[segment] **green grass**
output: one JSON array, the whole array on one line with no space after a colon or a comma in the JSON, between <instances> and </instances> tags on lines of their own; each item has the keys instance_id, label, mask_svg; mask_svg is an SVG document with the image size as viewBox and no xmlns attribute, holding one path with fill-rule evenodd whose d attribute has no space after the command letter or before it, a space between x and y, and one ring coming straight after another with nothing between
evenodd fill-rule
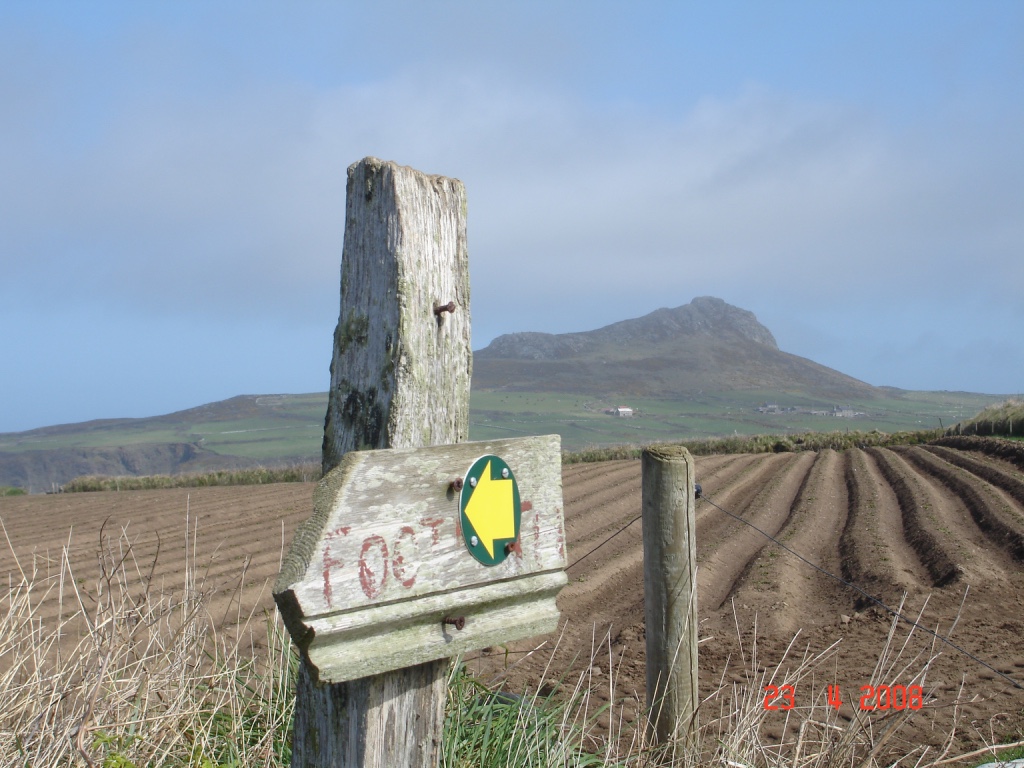
<instances>
[{"instance_id":1,"label":"green grass","mask_svg":"<svg viewBox=\"0 0 1024 768\"><path fill-rule=\"evenodd\" d=\"M15 452L63 448L116 447L144 444L175 443L197 444L216 453L265 461L284 457L315 456L319 454L327 399L326 392L300 395L241 397L164 416L139 419L114 419L43 428L26 432L0 434L0 451Z\"/></svg>"},{"instance_id":2,"label":"green grass","mask_svg":"<svg viewBox=\"0 0 1024 768\"><path fill-rule=\"evenodd\" d=\"M1024 759L1024 744L1020 744L1011 749L1000 749L997 747L987 751L991 753L984 759L972 764L976 767L993 763L1008 763L1014 760Z\"/></svg>"},{"instance_id":3,"label":"green grass","mask_svg":"<svg viewBox=\"0 0 1024 768\"><path fill-rule=\"evenodd\" d=\"M947 434L954 434L1009 437L1015 439L1024 439L1024 400L1010 399L1003 402L989 406L972 418L960 422L949 430Z\"/></svg>"},{"instance_id":4,"label":"green grass","mask_svg":"<svg viewBox=\"0 0 1024 768\"><path fill-rule=\"evenodd\" d=\"M796 393L753 391L702 394L673 400L637 398L593 398L554 393L472 391L470 440L483 440L526 435L559 433L565 450L572 451L625 444L691 441L728 436L789 435L843 431L866 433L876 430L889 433L935 429L948 426L958 419L999 399L991 396L956 393L905 392L892 397L871 401L840 403L825 402ZM848 406L861 415L850 418L815 415L807 411L829 411L835 406ZM620 418L604 413L617 405L628 405L638 413L634 418ZM758 413L757 408L765 403L777 404L783 411L779 413Z\"/></svg>"},{"instance_id":5,"label":"green grass","mask_svg":"<svg viewBox=\"0 0 1024 768\"><path fill-rule=\"evenodd\" d=\"M477 678L468 673L460 660L456 660L449 679L448 696L444 733L442 763L447 768L478 768L482 766L513 766L526 768L587 767L623 765L606 751L602 756L583 747L597 718L604 710L585 712L584 702L589 693L578 687L568 701L561 701L552 695L544 696L533 694L521 696L490 688Z\"/></svg>"},{"instance_id":6,"label":"green grass","mask_svg":"<svg viewBox=\"0 0 1024 768\"><path fill-rule=\"evenodd\" d=\"M774 450L775 444L810 447L884 443L865 436L880 432L892 435L949 426L964 416L995 403L999 398L961 393L901 392L879 400L838 404L826 403L797 393L758 391L704 393L676 399L592 397L542 392L494 392L474 390L471 395L470 440L484 440L559 433L564 451L601 458L638 455L640 446L655 443L684 443L695 453ZM237 457L272 467L317 463L321 449L326 393L303 395L241 397L162 417L94 422L0 436L0 452L15 453L40 449L128 446L144 443L190 443L221 456ZM243 481L244 473L210 472L180 480L154 479L135 485L120 478L77 479L66 490L95 490L288 481L294 477L275 478L264 469L256 469ZM813 415L810 410L831 410L834 404L848 406L865 415L852 418ZM617 418L604 412L620 404L636 409L636 418ZM1024 431L1024 416L1011 415L1007 426L1014 431ZM781 413L758 413L757 408L766 402L779 405ZM975 421L982 432L994 419L988 415ZM808 440L809 434L829 435L825 443ZM195 469L219 464L199 458Z\"/></svg>"},{"instance_id":7,"label":"green grass","mask_svg":"<svg viewBox=\"0 0 1024 768\"><path fill-rule=\"evenodd\" d=\"M763 391L705 392L675 399L629 398L537 392L472 391L470 407L470 440L484 440L554 433L561 434L563 449L572 451L626 444L690 441L729 436L792 435L809 432L860 431L895 432L946 427L1003 399L987 395L935 392L898 392L892 397L863 402L829 403L794 392ZM320 455L327 398L326 392L301 395L241 397L165 416L142 419L118 419L44 428L27 432L0 434L0 452L12 453L59 448L116 447L142 444L193 443L213 453L253 460L268 465L316 458ZM811 415L807 410L829 410L836 405L848 406L866 415L848 419ZM638 417L626 420L604 414L603 410L624 404L637 409ZM772 414L757 413L757 407L766 402L802 410ZM1015 430L1024 430L1024 419Z\"/></svg>"},{"instance_id":8,"label":"green grass","mask_svg":"<svg viewBox=\"0 0 1024 768\"><path fill-rule=\"evenodd\" d=\"M996 758L998 761L1007 762L1014 760L1020 760L1024 759L1024 744L1018 744L1014 749L1001 750L997 750L998 757Z\"/></svg>"},{"instance_id":9,"label":"green grass","mask_svg":"<svg viewBox=\"0 0 1024 768\"><path fill-rule=\"evenodd\" d=\"M0 486L0 497L4 497L24 495L27 492L23 489L18 487L4 486Z\"/></svg>"}]
</instances>

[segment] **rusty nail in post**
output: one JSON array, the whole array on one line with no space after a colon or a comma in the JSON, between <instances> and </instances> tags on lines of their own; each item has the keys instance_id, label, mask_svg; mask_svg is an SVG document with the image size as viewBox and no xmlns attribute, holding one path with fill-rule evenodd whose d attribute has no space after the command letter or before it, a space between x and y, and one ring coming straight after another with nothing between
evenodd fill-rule
<instances>
[{"instance_id":1,"label":"rusty nail in post","mask_svg":"<svg viewBox=\"0 0 1024 768\"><path fill-rule=\"evenodd\" d=\"M456 630L461 631L465 625L465 616L459 616L457 617L445 617L443 620L443 624L447 626L454 626Z\"/></svg>"},{"instance_id":2,"label":"rusty nail in post","mask_svg":"<svg viewBox=\"0 0 1024 768\"><path fill-rule=\"evenodd\" d=\"M449 484L450 488L455 491L461 491L464 482L462 477L455 477Z\"/></svg>"},{"instance_id":3,"label":"rusty nail in post","mask_svg":"<svg viewBox=\"0 0 1024 768\"><path fill-rule=\"evenodd\" d=\"M445 305L438 306L434 308L434 314L439 316L445 312L453 313L456 309L456 305L454 301L450 301Z\"/></svg>"},{"instance_id":4,"label":"rusty nail in post","mask_svg":"<svg viewBox=\"0 0 1024 768\"><path fill-rule=\"evenodd\" d=\"M506 555L511 554L514 552L521 555L521 551L519 548L519 544L518 540L516 540L505 544L504 550Z\"/></svg>"}]
</instances>

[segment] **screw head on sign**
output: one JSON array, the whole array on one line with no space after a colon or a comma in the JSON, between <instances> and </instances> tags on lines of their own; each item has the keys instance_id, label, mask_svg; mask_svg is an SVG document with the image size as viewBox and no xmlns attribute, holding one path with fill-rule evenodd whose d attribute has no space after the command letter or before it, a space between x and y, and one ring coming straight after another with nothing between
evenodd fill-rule
<instances>
[{"instance_id":1,"label":"screw head on sign","mask_svg":"<svg viewBox=\"0 0 1024 768\"><path fill-rule=\"evenodd\" d=\"M472 546L476 547L479 543L479 540L477 536L472 536L470 540Z\"/></svg>"},{"instance_id":2,"label":"screw head on sign","mask_svg":"<svg viewBox=\"0 0 1024 768\"><path fill-rule=\"evenodd\" d=\"M506 467L501 470L501 474L502 478L507 479L509 476L509 469Z\"/></svg>"},{"instance_id":3,"label":"screw head on sign","mask_svg":"<svg viewBox=\"0 0 1024 768\"><path fill-rule=\"evenodd\" d=\"M471 477L469 481L470 486L472 487L476 487L477 483L477 478L473 477Z\"/></svg>"}]
</instances>

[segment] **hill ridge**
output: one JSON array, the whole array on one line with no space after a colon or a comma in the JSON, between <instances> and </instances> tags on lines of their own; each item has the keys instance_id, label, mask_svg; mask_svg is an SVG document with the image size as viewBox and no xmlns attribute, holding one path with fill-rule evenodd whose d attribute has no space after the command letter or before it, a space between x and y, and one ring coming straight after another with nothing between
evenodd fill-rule
<instances>
[{"instance_id":1,"label":"hill ridge","mask_svg":"<svg viewBox=\"0 0 1024 768\"><path fill-rule=\"evenodd\" d=\"M861 403L860 409L874 412L855 425L890 430L962 417L965 398L979 409L1000 398L977 395L916 399L900 389L874 387L814 362L779 350L775 337L752 313L706 295L680 307L658 309L641 317L619 321L594 330L565 334L524 333L503 335L475 354L470 439L559 432L565 448L574 449L595 445L757 432L779 433L818 424L808 409ZM83 474L170 474L318 461L328 394L322 393L242 395L153 417L101 419L0 434L0 485L14 485L39 493ZM600 416L602 404L619 401L645 407L647 415L625 423ZM764 401L803 406L804 414L762 416L754 407Z\"/></svg>"},{"instance_id":2,"label":"hill ridge","mask_svg":"<svg viewBox=\"0 0 1024 768\"><path fill-rule=\"evenodd\" d=\"M807 359L780 350L773 334L749 311L731 305L719 298L703 296L677 308L661 308L641 317L620 321L594 330L561 334L517 333L502 335L474 355L474 388L488 390L573 391L585 386L587 393L679 397L706 390L740 390L773 389L800 392L826 400L888 397L886 391Z\"/></svg>"},{"instance_id":3,"label":"hill ridge","mask_svg":"<svg viewBox=\"0 0 1024 768\"><path fill-rule=\"evenodd\" d=\"M501 335L492 341L490 345L474 353L478 358L533 359L554 359L579 356L592 351L603 343L658 344L680 334L701 335L723 339L744 339L765 345L777 350L778 345L771 331L758 321L754 313L731 305L718 298L706 296L694 298L689 304L674 308L660 308L642 317L618 321L594 330L556 334L537 332L521 332Z\"/></svg>"}]
</instances>

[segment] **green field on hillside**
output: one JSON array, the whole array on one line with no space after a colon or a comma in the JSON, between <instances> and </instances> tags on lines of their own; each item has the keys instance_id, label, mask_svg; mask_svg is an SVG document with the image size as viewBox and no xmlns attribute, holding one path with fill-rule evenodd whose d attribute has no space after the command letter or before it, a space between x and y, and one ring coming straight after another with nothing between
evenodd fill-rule
<instances>
[{"instance_id":1,"label":"green field on hillside","mask_svg":"<svg viewBox=\"0 0 1024 768\"><path fill-rule=\"evenodd\" d=\"M704 393L680 399L602 398L551 393L474 391L471 398L470 440L559 433L565 450L620 444L643 444L735 435L780 434L814 431L901 431L948 426L1006 398L999 396L938 392L904 392L889 398L863 402L836 403L819 401L794 393L759 391ZM241 397L155 418L106 420L0 435L0 453L63 448L112 447L159 443L191 443L218 454L254 459L269 464L284 459L320 456L327 393ZM835 406L848 407L858 414L849 419L815 414L810 411L831 412ZM637 415L629 419L608 415L606 411L620 405L632 408ZM778 406L780 413L757 412L767 404Z\"/></svg>"},{"instance_id":2,"label":"green field on hillside","mask_svg":"<svg viewBox=\"0 0 1024 768\"><path fill-rule=\"evenodd\" d=\"M701 394L675 400L634 398L600 399L554 393L504 392L474 392L471 399L470 438L476 440L549 433L562 434L563 449L576 450L593 446L687 440L721 436L815 432L880 430L884 432L939 428L967 418L1004 397L961 393L933 392L906 392L891 398L860 402L826 403L793 393L755 391ZM625 419L606 413L617 405L633 408L635 416ZM830 415L837 406L857 414L849 418ZM758 412L758 408L775 405L779 412Z\"/></svg>"},{"instance_id":3,"label":"green field on hillside","mask_svg":"<svg viewBox=\"0 0 1024 768\"><path fill-rule=\"evenodd\" d=\"M176 443L196 444L216 453L255 459L270 462L283 457L319 457L327 398L326 392L310 394L240 397L164 416L138 419L113 419L0 435L0 451L12 452L66 448L117 447L143 444Z\"/></svg>"}]
</instances>

